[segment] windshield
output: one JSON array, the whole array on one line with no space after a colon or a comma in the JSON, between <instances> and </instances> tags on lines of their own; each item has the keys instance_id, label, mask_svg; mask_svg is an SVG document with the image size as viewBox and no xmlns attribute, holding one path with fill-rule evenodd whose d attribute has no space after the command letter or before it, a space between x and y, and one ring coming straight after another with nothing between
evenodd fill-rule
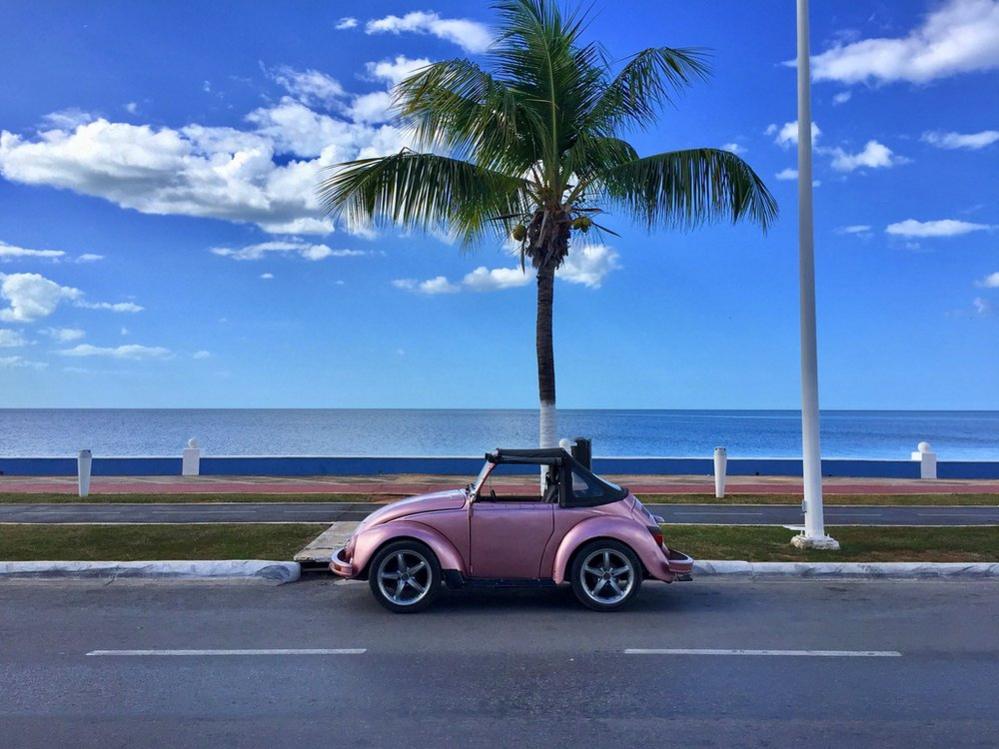
<instances>
[{"instance_id":1,"label":"windshield","mask_svg":"<svg viewBox=\"0 0 999 749\"><path fill-rule=\"evenodd\" d=\"M469 490L471 494L476 494L489 475L495 467L496 464L488 461L486 461L475 480L469 485Z\"/></svg>"}]
</instances>

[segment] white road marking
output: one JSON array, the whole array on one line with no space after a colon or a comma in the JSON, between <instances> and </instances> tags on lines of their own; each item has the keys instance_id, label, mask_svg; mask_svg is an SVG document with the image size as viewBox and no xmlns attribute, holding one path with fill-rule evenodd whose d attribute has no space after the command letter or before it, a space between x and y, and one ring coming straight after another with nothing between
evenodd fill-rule
<instances>
[{"instance_id":1,"label":"white road marking","mask_svg":"<svg viewBox=\"0 0 999 749\"><path fill-rule=\"evenodd\" d=\"M726 516L743 515L758 516L765 513L759 512L741 512L719 511L676 511L669 514L678 516L685 515L694 515L698 516L709 515L717 515Z\"/></svg>"},{"instance_id":2,"label":"white road marking","mask_svg":"<svg viewBox=\"0 0 999 749\"><path fill-rule=\"evenodd\" d=\"M819 657L901 657L901 653L897 651L846 651L824 650L769 650L747 649L642 649L634 648L624 650L625 654L640 655L724 655L747 656L796 656Z\"/></svg>"},{"instance_id":3,"label":"white road marking","mask_svg":"<svg viewBox=\"0 0 999 749\"><path fill-rule=\"evenodd\" d=\"M88 656L253 656L276 655L356 655L366 653L366 648L336 648L334 649L189 649L141 650L96 650L85 653Z\"/></svg>"},{"instance_id":4,"label":"white road marking","mask_svg":"<svg viewBox=\"0 0 999 749\"><path fill-rule=\"evenodd\" d=\"M877 517L884 514L881 512L845 512L831 509L827 511L830 516L841 517L853 516L864 517Z\"/></svg>"}]
</instances>

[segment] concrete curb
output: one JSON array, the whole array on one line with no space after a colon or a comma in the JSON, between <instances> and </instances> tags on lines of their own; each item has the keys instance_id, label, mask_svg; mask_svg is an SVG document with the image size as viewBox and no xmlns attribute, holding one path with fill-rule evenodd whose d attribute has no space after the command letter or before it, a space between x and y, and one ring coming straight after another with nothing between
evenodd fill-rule
<instances>
[{"instance_id":1,"label":"concrete curb","mask_svg":"<svg viewBox=\"0 0 999 749\"><path fill-rule=\"evenodd\" d=\"M862 563L809 563L785 562L755 563L743 561L704 560L695 562L693 573L694 577L746 577L756 579L816 579L862 579L999 578L999 563Z\"/></svg>"},{"instance_id":2,"label":"concrete curb","mask_svg":"<svg viewBox=\"0 0 999 749\"><path fill-rule=\"evenodd\" d=\"M126 579L131 578L193 580L255 579L279 583L293 582L299 579L302 570L298 563L266 560L216 560L210 561L173 560L167 561L100 562L58 561L0 562L0 579L8 578L81 579L95 578Z\"/></svg>"}]
</instances>

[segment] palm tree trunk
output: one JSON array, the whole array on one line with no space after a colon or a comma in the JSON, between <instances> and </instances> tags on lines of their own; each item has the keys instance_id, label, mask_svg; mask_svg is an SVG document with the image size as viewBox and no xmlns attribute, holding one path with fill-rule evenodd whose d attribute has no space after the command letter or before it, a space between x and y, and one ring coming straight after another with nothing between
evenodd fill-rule
<instances>
[{"instance_id":1,"label":"palm tree trunk","mask_svg":"<svg viewBox=\"0 0 999 749\"><path fill-rule=\"evenodd\" d=\"M555 377L553 342L553 299L555 267L551 264L547 263L538 269L537 278L537 306L536 339L540 407L539 420L539 447L557 447L557 423Z\"/></svg>"}]
</instances>

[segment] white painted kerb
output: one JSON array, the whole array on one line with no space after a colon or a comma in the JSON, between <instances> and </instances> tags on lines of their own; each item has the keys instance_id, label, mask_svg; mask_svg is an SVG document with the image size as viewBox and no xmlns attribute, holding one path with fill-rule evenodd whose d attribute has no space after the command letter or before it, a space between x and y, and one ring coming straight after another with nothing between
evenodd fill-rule
<instances>
[{"instance_id":1,"label":"white painted kerb","mask_svg":"<svg viewBox=\"0 0 999 749\"><path fill-rule=\"evenodd\" d=\"M102 562L56 561L0 562L0 578L24 577L29 578L103 578L220 579L253 578L283 583L298 581L302 570L298 563L266 560L168 560L164 561Z\"/></svg>"},{"instance_id":2,"label":"white painted kerb","mask_svg":"<svg viewBox=\"0 0 999 749\"><path fill-rule=\"evenodd\" d=\"M693 577L734 576L757 578L848 578L866 579L879 578L902 579L944 578L986 578L999 577L999 563L909 563L905 562L883 563L855 563L757 562L718 560L704 560L694 562Z\"/></svg>"}]
</instances>

